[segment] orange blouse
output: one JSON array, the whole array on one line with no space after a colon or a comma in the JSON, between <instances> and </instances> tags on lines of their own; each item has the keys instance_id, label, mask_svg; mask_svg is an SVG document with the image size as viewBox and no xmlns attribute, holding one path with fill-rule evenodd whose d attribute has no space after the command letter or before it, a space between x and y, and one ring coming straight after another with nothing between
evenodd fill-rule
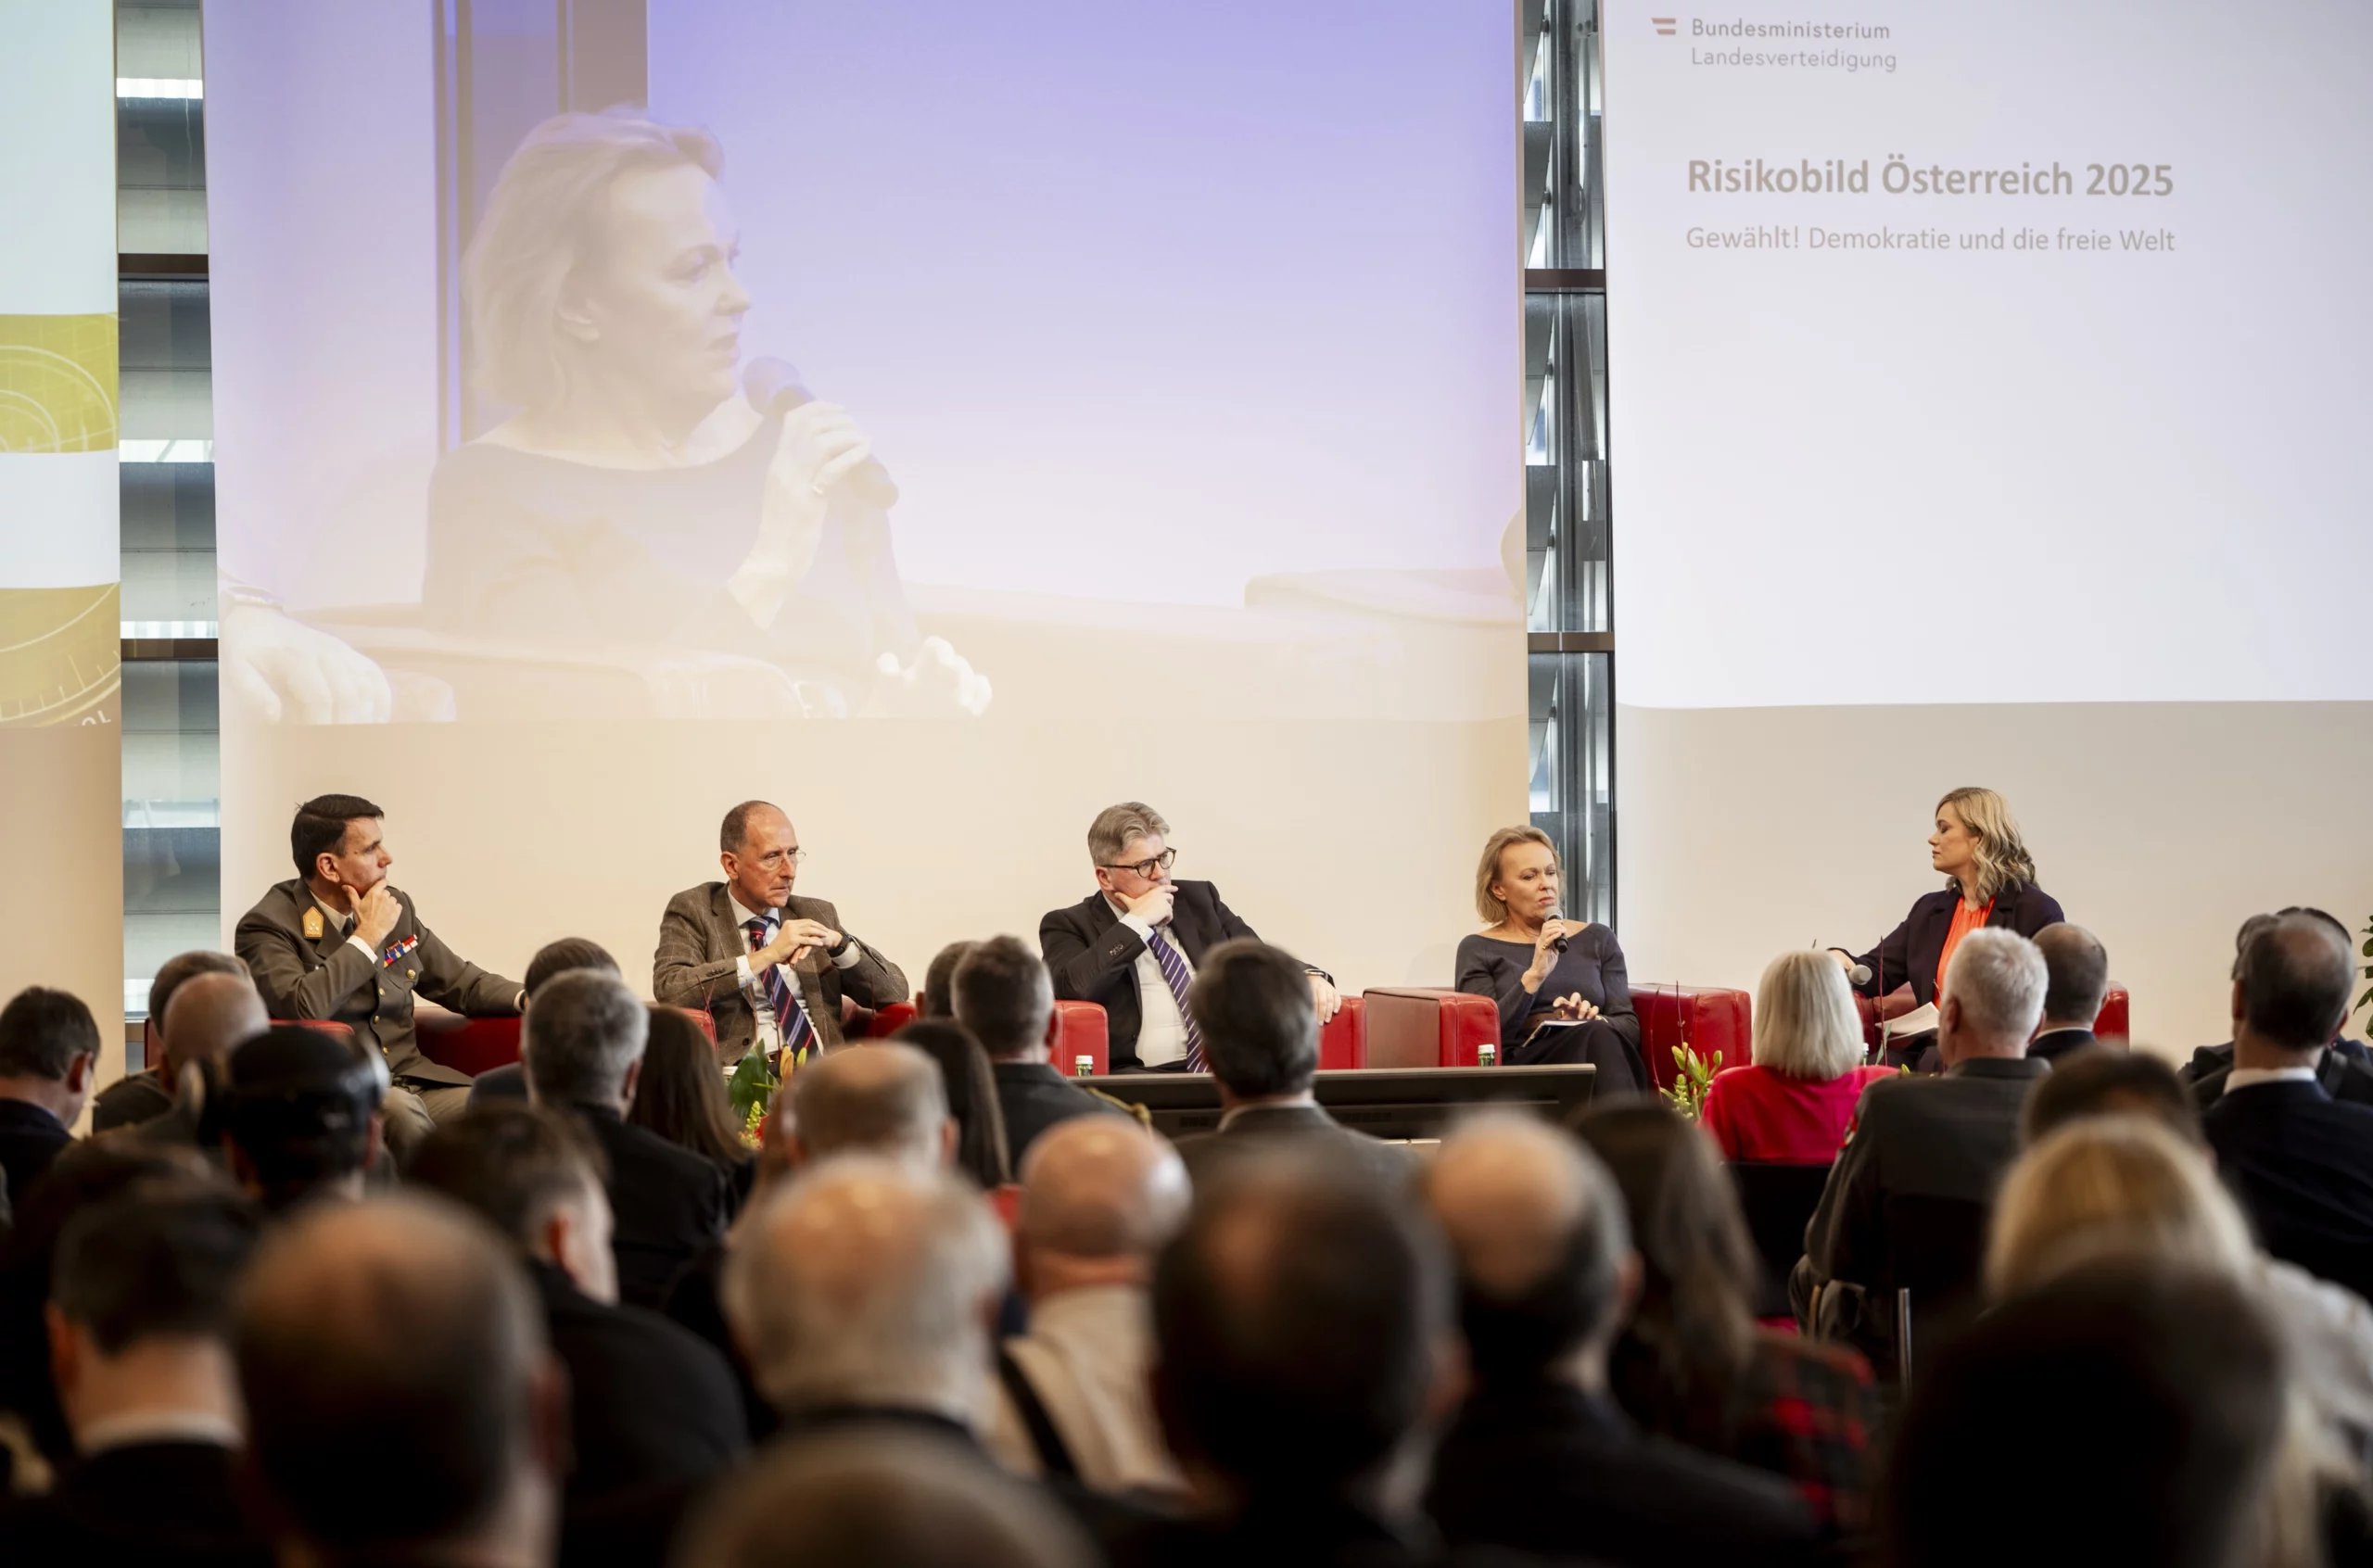
<instances>
[{"instance_id":1,"label":"orange blouse","mask_svg":"<svg viewBox=\"0 0 2373 1568\"><path fill-rule=\"evenodd\" d=\"M1953 917L1942 947L1935 974L1935 993L1940 1000L1944 991L1944 979L1951 959L1960 942L1969 932L1986 927L1995 902L1990 899L1985 905L1973 910L1963 900L1956 900Z\"/></svg>"}]
</instances>

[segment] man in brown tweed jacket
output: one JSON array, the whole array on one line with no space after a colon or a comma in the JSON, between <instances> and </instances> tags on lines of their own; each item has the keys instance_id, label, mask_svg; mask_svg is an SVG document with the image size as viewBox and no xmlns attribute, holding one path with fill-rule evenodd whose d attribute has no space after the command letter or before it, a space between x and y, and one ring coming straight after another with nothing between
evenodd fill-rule
<instances>
[{"instance_id":1,"label":"man in brown tweed jacket","mask_svg":"<svg viewBox=\"0 0 2373 1568\"><path fill-rule=\"evenodd\" d=\"M766 802L742 803L727 814L720 828L720 862L728 879L690 888L671 898L663 916L654 964L653 994L663 1005L706 1011L713 1018L720 1060L735 1062L756 1042L771 1052L789 1044L796 1051L834 1049L842 1044L842 998L873 1008L908 1000L908 983L899 967L844 931L832 904L792 892L803 852L788 816Z\"/></svg>"}]
</instances>

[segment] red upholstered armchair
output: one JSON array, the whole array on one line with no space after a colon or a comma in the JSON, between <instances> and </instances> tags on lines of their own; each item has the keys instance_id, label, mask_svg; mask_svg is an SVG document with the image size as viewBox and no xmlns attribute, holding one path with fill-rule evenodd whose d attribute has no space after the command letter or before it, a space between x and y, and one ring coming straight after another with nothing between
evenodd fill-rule
<instances>
[{"instance_id":1,"label":"red upholstered armchair","mask_svg":"<svg viewBox=\"0 0 2373 1568\"><path fill-rule=\"evenodd\" d=\"M468 1018L425 1005L415 1008L416 1039L423 1055L437 1064L475 1076L492 1068L519 1062L521 1056L521 1018Z\"/></svg>"},{"instance_id":2,"label":"red upholstered armchair","mask_svg":"<svg viewBox=\"0 0 2373 1568\"><path fill-rule=\"evenodd\" d=\"M1751 995L1747 992L1727 988L1668 985L1635 980L1631 987L1633 1004L1641 1023L1641 1054L1657 1089L1672 1087L1680 1074L1673 1049L1685 1043L1710 1066L1719 1052L1722 1069L1751 1062Z\"/></svg>"},{"instance_id":3,"label":"red upholstered armchair","mask_svg":"<svg viewBox=\"0 0 2373 1568\"><path fill-rule=\"evenodd\" d=\"M1075 1073L1078 1056L1091 1056L1097 1075L1110 1071L1109 1019L1099 1004L1059 1000L1056 1005L1061 1033L1050 1053L1053 1065L1067 1077ZM1329 1069L1365 1066L1366 1040L1362 999L1347 996L1339 1014L1321 1031L1320 1067ZM886 1038L917 1015L911 1004L898 1003L875 1011L866 1031L869 1038Z\"/></svg>"},{"instance_id":4,"label":"red upholstered armchair","mask_svg":"<svg viewBox=\"0 0 2373 1568\"><path fill-rule=\"evenodd\" d=\"M1497 1043L1500 1024L1497 1005L1491 999L1444 988L1372 988L1364 993L1365 1066L1394 1069L1478 1066L1479 1046Z\"/></svg>"},{"instance_id":5,"label":"red upholstered armchair","mask_svg":"<svg viewBox=\"0 0 2373 1568\"><path fill-rule=\"evenodd\" d=\"M1867 1053L1878 1050L1880 1024L1914 1010L1911 990L1906 985L1877 1001L1857 994L1857 1005L1862 1025ZM2130 994L2126 988L2113 981L2093 1026L2093 1033L2100 1042L2124 1048L2130 1044Z\"/></svg>"}]
</instances>

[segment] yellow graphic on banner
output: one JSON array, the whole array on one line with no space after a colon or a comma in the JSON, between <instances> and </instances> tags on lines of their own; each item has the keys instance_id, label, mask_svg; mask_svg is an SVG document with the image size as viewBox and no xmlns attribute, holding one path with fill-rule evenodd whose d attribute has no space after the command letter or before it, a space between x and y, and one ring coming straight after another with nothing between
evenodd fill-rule
<instances>
[{"instance_id":1,"label":"yellow graphic on banner","mask_svg":"<svg viewBox=\"0 0 2373 1568\"><path fill-rule=\"evenodd\" d=\"M119 586L108 584L91 587L0 589L0 727L119 723L121 633Z\"/></svg>"},{"instance_id":2,"label":"yellow graphic on banner","mask_svg":"<svg viewBox=\"0 0 2373 1568\"><path fill-rule=\"evenodd\" d=\"M119 445L118 390L118 322L114 312L70 315L0 315L0 453L77 453L108 450Z\"/></svg>"}]
</instances>

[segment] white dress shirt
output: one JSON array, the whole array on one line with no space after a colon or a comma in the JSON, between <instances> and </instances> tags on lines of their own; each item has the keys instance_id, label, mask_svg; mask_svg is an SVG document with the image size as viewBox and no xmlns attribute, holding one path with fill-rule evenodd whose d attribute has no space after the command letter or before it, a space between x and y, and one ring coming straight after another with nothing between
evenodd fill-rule
<instances>
[{"instance_id":1,"label":"white dress shirt","mask_svg":"<svg viewBox=\"0 0 2373 1568\"><path fill-rule=\"evenodd\" d=\"M1134 965L1140 995L1140 1028L1136 1053L1141 1065L1151 1067L1183 1059L1186 1055L1186 1021L1159 961L1148 946ZM1156 927L1127 912L1109 895L1122 924L1149 942ZM1191 980L1195 970L1182 945L1168 930L1166 922L1164 937L1176 953Z\"/></svg>"},{"instance_id":2,"label":"white dress shirt","mask_svg":"<svg viewBox=\"0 0 2373 1568\"><path fill-rule=\"evenodd\" d=\"M1062 1291L1031 1304L1029 1334L1006 1342L1076 1464L1082 1483L1093 1490L1182 1492L1185 1483L1160 1434L1147 1383L1154 1347L1148 1293L1139 1286L1106 1285ZM1000 1383L994 1389L995 1408L985 1436L990 1452L1017 1473L1035 1476L1041 1469L1028 1429Z\"/></svg>"},{"instance_id":3,"label":"white dress shirt","mask_svg":"<svg viewBox=\"0 0 2373 1568\"><path fill-rule=\"evenodd\" d=\"M767 996L762 977L754 970L746 950L736 956L737 983L751 1003L755 1020L757 1046L770 1053L780 1048L780 1027L771 1000ZM763 918L769 939L780 930L782 911L774 908L761 914L745 907L729 889L729 901L736 924L746 945L748 921ZM776 966L796 1005L805 1012L806 1005L798 974L788 965ZM835 968L848 969L864 956L860 945L851 938L840 955L830 958ZM816 1029L812 1016L809 1020L811 1031Z\"/></svg>"},{"instance_id":4,"label":"white dress shirt","mask_svg":"<svg viewBox=\"0 0 2373 1568\"><path fill-rule=\"evenodd\" d=\"M2316 1073L2313 1068L2295 1067L2273 1069L2235 1069L2227 1076L2225 1087L2227 1093L2262 1083L2291 1081L2317 1082Z\"/></svg>"},{"instance_id":5,"label":"white dress shirt","mask_svg":"<svg viewBox=\"0 0 2373 1568\"><path fill-rule=\"evenodd\" d=\"M336 909L314 893L315 903L324 912L334 928L343 928L352 916L352 911ZM381 955L361 939L358 932L349 932L346 942L362 952L376 965Z\"/></svg>"}]
</instances>

